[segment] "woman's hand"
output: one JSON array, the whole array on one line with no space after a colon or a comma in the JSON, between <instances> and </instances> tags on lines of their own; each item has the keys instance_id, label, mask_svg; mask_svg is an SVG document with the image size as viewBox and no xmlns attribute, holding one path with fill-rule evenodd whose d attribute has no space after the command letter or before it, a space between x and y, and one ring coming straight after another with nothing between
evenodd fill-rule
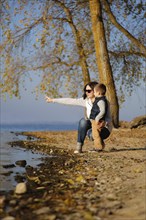
<instances>
[{"instance_id":1,"label":"woman's hand","mask_svg":"<svg viewBox=\"0 0 146 220\"><path fill-rule=\"evenodd\" d=\"M47 96L45 96L45 98L46 102L50 103L53 102L53 99Z\"/></svg>"}]
</instances>

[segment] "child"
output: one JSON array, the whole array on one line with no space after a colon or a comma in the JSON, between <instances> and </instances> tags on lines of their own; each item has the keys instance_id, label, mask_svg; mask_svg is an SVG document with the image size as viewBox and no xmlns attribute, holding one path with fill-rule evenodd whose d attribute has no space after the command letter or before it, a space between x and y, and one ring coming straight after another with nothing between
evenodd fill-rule
<instances>
[{"instance_id":1,"label":"child","mask_svg":"<svg viewBox=\"0 0 146 220\"><path fill-rule=\"evenodd\" d=\"M103 128L108 130L105 132L109 132L110 131L106 128L105 127L105 117L107 113L108 107L108 102L105 95L106 93L106 86L103 84L97 84L94 88L95 102L94 100L93 106L91 110L90 118L92 126L92 133L94 141L95 150L98 151L100 151L104 149L104 143L101 137L101 132Z\"/></svg>"}]
</instances>

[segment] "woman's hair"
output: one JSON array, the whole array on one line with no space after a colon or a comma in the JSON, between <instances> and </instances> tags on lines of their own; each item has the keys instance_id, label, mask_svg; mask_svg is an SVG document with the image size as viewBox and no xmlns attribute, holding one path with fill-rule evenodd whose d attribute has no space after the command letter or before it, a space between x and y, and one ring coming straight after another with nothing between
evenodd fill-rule
<instances>
[{"instance_id":1,"label":"woman's hair","mask_svg":"<svg viewBox=\"0 0 146 220\"><path fill-rule=\"evenodd\" d=\"M89 86L93 91L94 89L94 87L99 83L94 81L92 82L90 82L85 85L83 91L84 91L83 95L83 99L86 99L87 95L86 94L86 87Z\"/></svg>"}]
</instances>

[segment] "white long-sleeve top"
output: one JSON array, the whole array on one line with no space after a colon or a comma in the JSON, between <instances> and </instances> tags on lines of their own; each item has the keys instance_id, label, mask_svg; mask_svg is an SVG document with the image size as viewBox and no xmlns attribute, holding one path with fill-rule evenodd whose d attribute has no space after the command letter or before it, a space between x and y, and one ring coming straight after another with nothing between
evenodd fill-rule
<instances>
[{"instance_id":1,"label":"white long-sleeve top","mask_svg":"<svg viewBox=\"0 0 146 220\"><path fill-rule=\"evenodd\" d=\"M90 118L91 111L93 104L91 101L91 99L87 98L86 99L80 98L55 98L54 100L53 98L53 103L65 104L66 105L80 106L85 108L86 110L86 115L87 119L91 119ZM106 124L107 129L111 132L112 128L111 116L110 111L110 106L108 101L108 108L107 113L105 118ZM98 121L98 119L94 119Z\"/></svg>"}]
</instances>

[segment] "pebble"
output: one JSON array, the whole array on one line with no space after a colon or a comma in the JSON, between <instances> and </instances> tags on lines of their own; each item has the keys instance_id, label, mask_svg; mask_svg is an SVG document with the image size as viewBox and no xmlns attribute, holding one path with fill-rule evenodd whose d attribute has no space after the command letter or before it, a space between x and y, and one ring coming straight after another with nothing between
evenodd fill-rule
<instances>
[{"instance_id":1,"label":"pebble","mask_svg":"<svg viewBox=\"0 0 146 220\"><path fill-rule=\"evenodd\" d=\"M7 172L1 173L1 175L8 176L10 176L13 172L14 171L9 171Z\"/></svg>"},{"instance_id":2,"label":"pebble","mask_svg":"<svg viewBox=\"0 0 146 220\"><path fill-rule=\"evenodd\" d=\"M23 194L27 192L27 190L26 183L18 183L16 186L15 193L18 194Z\"/></svg>"},{"instance_id":3,"label":"pebble","mask_svg":"<svg viewBox=\"0 0 146 220\"><path fill-rule=\"evenodd\" d=\"M113 201L111 200L116 200L116 198L115 194L111 194L113 193L107 195L107 199Z\"/></svg>"},{"instance_id":4,"label":"pebble","mask_svg":"<svg viewBox=\"0 0 146 220\"><path fill-rule=\"evenodd\" d=\"M43 207L39 209L34 211L33 213L37 214L38 215L45 214L49 212L50 212L50 208L48 207Z\"/></svg>"},{"instance_id":5,"label":"pebble","mask_svg":"<svg viewBox=\"0 0 146 220\"><path fill-rule=\"evenodd\" d=\"M102 185L103 184L106 184L106 179L105 181L104 179L100 181Z\"/></svg>"},{"instance_id":6,"label":"pebble","mask_svg":"<svg viewBox=\"0 0 146 220\"><path fill-rule=\"evenodd\" d=\"M2 218L2 220L14 220L16 219L12 216L9 216Z\"/></svg>"},{"instance_id":7,"label":"pebble","mask_svg":"<svg viewBox=\"0 0 146 220\"><path fill-rule=\"evenodd\" d=\"M15 206L17 203L17 201L15 200L11 200L9 203L10 205Z\"/></svg>"},{"instance_id":8,"label":"pebble","mask_svg":"<svg viewBox=\"0 0 146 220\"><path fill-rule=\"evenodd\" d=\"M0 196L0 207L3 207L5 203L6 197L4 196Z\"/></svg>"},{"instance_id":9,"label":"pebble","mask_svg":"<svg viewBox=\"0 0 146 220\"><path fill-rule=\"evenodd\" d=\"M116 177L114 180L114 183L119 183L123 180L119 177Z\"/></svg>"},{"instance_id":10,"label":"pebble","mask_svg":"<svg viewBox=\"0 0 146 220\"><path fill-rule=\"evenodd\" d=\"M27 163L26 160L19 160L15 162L15 164L21 166L21 167L25 167Z\"/></svg>"},{"instance_id":11,"label":"pebble","mask_svg":"<svg viewBox=\"0 0 146 220\"><path fill-rule=\"evenodd\" d=\"M41 187L37 187L36 190L44 190L46 188L42 186Z\"/></svg>"},{"instance_id":12,"label":"pebble","mask_svg":"<svg viewBox=\"0 0 146 220\"><path fill-rule=\"evenodd\" d=\"M13 164L6 164L8 165L3 165L3 169L4 168L8 169L6 168L12 168L16 166Z\"/></svg>"},{"instance_id":13,"label":"pebble","mask_svg":"<svg viewBox=\"0 0 146 220\"><path fill-rule=\"evenodd\" d=\"M46 220L56 220L56 215L53 214L51 215L46 214L48 215L43 215L43 219Z\"/></svg>"}]
</instances>

